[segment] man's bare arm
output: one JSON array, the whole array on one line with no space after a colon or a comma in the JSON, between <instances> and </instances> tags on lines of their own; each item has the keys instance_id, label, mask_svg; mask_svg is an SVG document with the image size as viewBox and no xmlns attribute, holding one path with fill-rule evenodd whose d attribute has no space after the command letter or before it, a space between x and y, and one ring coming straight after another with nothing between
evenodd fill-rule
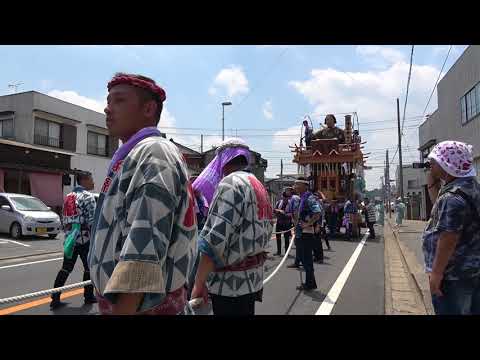
<instances>
[{"instance_id":1,"label":"man's bare arm","mask_svg":"<svg viewBox=\"0 0 480 360\"><path fill-rule=\"evenodd\" d=\"M443 274L447 265L449 260L453 254L460 237L460 233L448 232L442 232L439 239L438 239L435 257L432 268L432 272L438 274Z\"/></svg>"}]
</instances>

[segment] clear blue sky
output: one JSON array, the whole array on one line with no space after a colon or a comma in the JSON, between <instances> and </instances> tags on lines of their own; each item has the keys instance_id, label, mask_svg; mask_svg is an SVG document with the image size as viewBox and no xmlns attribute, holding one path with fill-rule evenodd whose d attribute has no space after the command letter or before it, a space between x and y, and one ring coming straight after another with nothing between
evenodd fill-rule
<instances>
[{"instance_id":1,"label":"clear blue sky","mask_svg":"<svg viewBox=\"0 0 480 360\"><path fill-rule=\"evenodd\" d=\"M2 69L0 73L0 95L11 93L8 83L23 82L18 91L35 90L100 111L104 105L106 94L106 83L116 71L140 73L153 78L166 89L167 97L160 127L167 135L198 150L200 146L200 133L205 135L204 149L219 142L221 131L221 102L229 100L234 104L225 111L226 136L238 134L270 162L266 175L272 177L280 172L280 159L284 159L285 173L296 173L296 166L292 164L288 144L298 143L300 125L305 114L311 115L316 129L325 112L339 113L356 111L359 115L361 136L368 141L365 150L371 153L368 163L373 166L382 166L386 147L396 151L396 97L400 98L402 113L407 80L410 52L410 46L0 46ZM450 46L415 46L411 84L406 114L406 146L405 162L417 160L418 134L416 128ZM367 172L367 189L378 187L383 169L376 168ZM444 72L448 70L467 46L454 46L448 58ZM426 112L436 109L436 92ZM343 115L338 115L337 119L343 127Z\"/></svg>"}]
</instances>

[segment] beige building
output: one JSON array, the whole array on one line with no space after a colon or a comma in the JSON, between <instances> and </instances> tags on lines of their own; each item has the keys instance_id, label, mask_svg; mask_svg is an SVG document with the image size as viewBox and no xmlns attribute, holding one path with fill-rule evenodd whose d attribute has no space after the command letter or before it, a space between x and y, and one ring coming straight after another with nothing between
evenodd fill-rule
<instances>
[{"instance_id":1,"label":"beige building","mask_svg":"<svg viewBox=\"0 0 480 360\"><path fill-rule=\"evenodd\" d=\"M451 68L440 81L437 88L438 104L438 109L429 116L419 128L420 157L422 161L426 158L434 145L444 140L459 140L473 145L474 163L477 170L477 176L480 180L480 46L474 45L468 47ZM426 211L426 215L429 215L432 205L426 195L426 184L425 179L422 184L424 189L423 201Z\"/></svg>"},{"instance_id":2,"label":"beige building","mask_svg":"<svg viewBox=\"0 0 480 360\"><path fill-rule=\"evenodd\" d=\"M414 220L422 220L426 219L426 213L425 204L423 200L425 194L423 186L426 182L425 171L422 169L414 169L411 163L407 165L403 165L403 188L405 203L407 207L406 218ZM399 192L400 176L399 172L400 168L397 166L395 175L396 177L397 190L396 197L400 196Z\"/></svg>"},{"instance_id":3,"label":"beige building","mask_svg":"<svg viewBox=\"0 0 480 360\"><path fill-rule=\"evenodd\" d=\"M118 146L118 139L110 137L105 126L105 115L46 95L35 91L0 96L0 191L30 194L38 197L53 208L61 207L63 196L70 191L74 183L73 174L78 170L92 173L95 184L94 192L99 192L112 156ZM70 177L71 186L65 185Z\"/></svg>"}]
</instances>

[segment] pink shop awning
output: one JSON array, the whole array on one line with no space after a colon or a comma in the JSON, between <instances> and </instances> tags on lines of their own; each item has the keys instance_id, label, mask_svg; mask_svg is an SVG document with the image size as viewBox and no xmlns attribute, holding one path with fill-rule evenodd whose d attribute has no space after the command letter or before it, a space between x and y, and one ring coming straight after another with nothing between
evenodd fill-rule
<instances>
[{"instance_id":1,"label":"pink shop awning","mask_svg":"<svg viewBox=\"0 0 480 360\"><path fill-rule=\"evenodd\" d=\"M50 174L46 173L30 172L29 175L31 194L41 200L50 207L63 206L62 174Z\"/></svg>"}]
</instances>

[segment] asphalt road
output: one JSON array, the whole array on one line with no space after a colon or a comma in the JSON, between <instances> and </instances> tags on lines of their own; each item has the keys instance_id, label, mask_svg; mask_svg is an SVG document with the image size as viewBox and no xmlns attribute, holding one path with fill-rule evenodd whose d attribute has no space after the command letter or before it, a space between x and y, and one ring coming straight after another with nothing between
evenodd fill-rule
<instances>
[{"instance_id":1,"label":"asphalt road","mask_svg":"<svg viewBox=\"0 0 480 360\"><path fill-rule=\"evenodd\" d=\"M265 286L263 302L256 304L256 315L314 315L324 301L349 261L360 242L360 238L350 242L339 238L330 240L332 251L325 251L324 264L315 264L315 273L318 289L311 292L297 291L296 286L300 285L300 275L305 278L303 270L285 268L293 261L294 246L290 257L270 282ZM23 257L7 260L1 260L13 254L27 255L27 253L36 254L43 252L62 250L62 238L56 240L34 239L24 239L18 242L31 246L28 247L5 241L10 238L0 238L0 299L51 288L62 263L60 254L52 254ZM377 240L367 240L346 279L330 314L335 315L379 315L384 314L384 257L383 228L376 225ZM98 313L96 305L83 306L83 288L66 292L67 298L63 300L69 304L53 313L49 308L49 299L45 297L0 306L0 315L9 314L36 315L61 315L92 314ZM66 283L70 284L82 281L83 270L80 258ZM275 256L266 261L267 274L274 270L282 258ZM271 243L271 253L276 252L276 243L273 239ZM199 313L204 314L210 313L208 308Z\"/></svg>"},{"instance_id":2,"label":"asphalt road","mask_svg":"<svg viewBox=\"0 0 480 360\"><path fill-rule=\"evenodd\" d=\"M64 234L60 233L56 239L50 240L47 236L41 237L25 237L20 240L11 239L8 234L0 234L0 261L8 258L12 258L32 255L36 254L36 255L54 252L59 252L63 251L63 244Z\"/></svg>"},{"instance_id":3,"label":"asphalt road","mask_svg":"<svg viewBox=\"0 0 480 360\"><path fill-rule=\"evenodd\" d=\"M273 279L265 286L263 302L256 305L256 314L263 315L311 315L315 314L349 260L361 240L345 241L341 238L330 240L332 251L324 251L324 264L315 264L315 276L318 288L314 291L308 292L299 291L295 288L300 284L300 273L305 280L304 271L295 269L289 269L284 265ZM367 241L341 291L337 301L332 310L331 315L344 315L348 314L365 315L384 315L384 255L383 228L376 225L377 239ZM293 255L290 260L287 260L287 264L293 262ZM296 249L292 248L292 255Z\"/></svg>"}]
</instances>

